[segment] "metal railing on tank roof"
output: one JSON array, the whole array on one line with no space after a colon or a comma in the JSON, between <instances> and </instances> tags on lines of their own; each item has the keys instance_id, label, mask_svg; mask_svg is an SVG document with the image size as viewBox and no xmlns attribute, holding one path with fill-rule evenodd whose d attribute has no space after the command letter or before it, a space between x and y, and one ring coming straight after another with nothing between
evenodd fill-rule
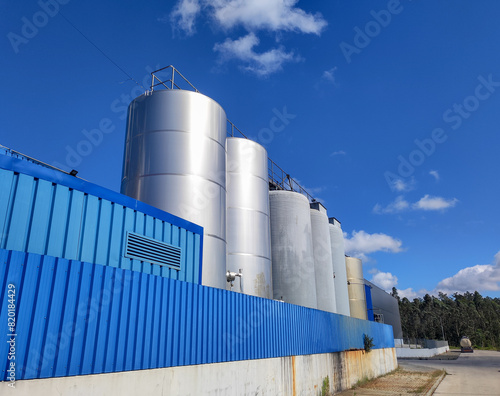
<instances>
[{"instance_id":1,"label":"metal railing on tank roof","mask_svg":"<svg viewBox=\"0 0 500 396\"><path fill-rule=\"evenodd\" d=\"M153 91L155 87L163 87L167 89L185 89L180 86L179 83L183 85L185 84L189 85L187 89L192 91L199 92L194 85L189 82L172 64L168 66L151 72L152 80L150 90ZM168 79L162 79L157 76L158 72L163 72L168 73Z\"/></svg>"},{"instance_id":2,"label":"metal railing on tank roof","mask_svg":"<svg viewBox=\"0 0 500 396\"><path fill-rule=\"evenodd\" d=\"M156 86L162 89L185 89L200 93L200 91L172 65L151 72L152 80L150 90L153 92ZM269 188L272 190L284 190L297 192L302 194L307 197L309 201L313 202L317 201L304 188L270 158L268 156L268 168ZM240 137L249 139L234 123L227 119L227 136L234 137ZM157 75L161 72L165 73L168 79L162 79Z\"/></svg>"}]
</instances>

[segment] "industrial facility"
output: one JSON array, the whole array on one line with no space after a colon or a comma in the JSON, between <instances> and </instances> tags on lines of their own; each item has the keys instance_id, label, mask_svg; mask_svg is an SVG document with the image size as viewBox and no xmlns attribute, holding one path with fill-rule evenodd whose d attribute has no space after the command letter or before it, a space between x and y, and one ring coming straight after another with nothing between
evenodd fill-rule
<instances>
[{"instance_id":1,"label":"industrial facility","mask_svg":"<svg viewBox=\"0 0 500 396\"><path fill-rule=\"evenodd\" d=\"M17 394L160 395L317 395L325 383L332 394L349 388L360 380L384 375L397 367L394 338L402 338L397 301L364 279L361 259L345 256L341 223L271 159L263 146L249 139L229 120L222 106L193 87L173 66L168 66L169 80L161 79L153 71L151 88L129 104L120 194L7 148L0 151L0 322L8 332L5 342L0 343L1 386L15 388ZM366 348L365 339L372 339L374 347ZM179 89L181 82L190 89Z\"/></svg>"}]
</instances>

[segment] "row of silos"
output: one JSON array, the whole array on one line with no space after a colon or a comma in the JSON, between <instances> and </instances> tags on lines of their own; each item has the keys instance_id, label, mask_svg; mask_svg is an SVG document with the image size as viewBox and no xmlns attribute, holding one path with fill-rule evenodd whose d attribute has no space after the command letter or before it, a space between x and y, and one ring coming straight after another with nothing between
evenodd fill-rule
<instances>
[{"instance_id":1,"label":"row of silos","mask_svg":"<svg viewBox=\"0 0 500 396\"><path fill-rule=\"evenodd\" d=\"M250 140L238 138L226 138L226 115L221 106L211 99L197 92L181 90L160 90L146 93L133 100L129 107L121 192L125 194L200 225L204 228L202 284L218 288L227 288L226 271L242 274L232 290L265 298L273 298L308 307L349 315L349 302L342 232L339 223L328 219L325 208L319 203L310 204L306 196L290 191L269 191L267 152L262 146Z\"/></svg>"},{"instance_id":2,"label":"row of silos","mask_svg":"<svg viewBox=\"0 0 500 396\"><path fill-rule=\"evenodd\" d=\"M328 218L325 207L319 202L309 203L306 197L296 192L284 191L270 191L270 205L274 298L296 304L349 316L351 314L346 265L350 265L345 255L342 229L339 222L334 218Z\"/></svg>"}]
</instances>

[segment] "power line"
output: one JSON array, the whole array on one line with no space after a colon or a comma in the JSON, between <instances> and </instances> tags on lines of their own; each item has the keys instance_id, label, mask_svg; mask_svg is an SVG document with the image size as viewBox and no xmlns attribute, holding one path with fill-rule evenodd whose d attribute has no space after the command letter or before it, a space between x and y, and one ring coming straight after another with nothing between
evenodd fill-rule
<instances>
[{"instance_id":1,"label":"power line","mask_svg":"<svg viewBox=\"0 0 500 396\"><path fill-rule=\"evenodd\" d=\"M72 27L86 40L95 48L110 62L130 79L143 89L146 90L143 86L139 83L128 73L114 61L102 50L92 41L79 29L67 18L60 12L59 11L59 16L60 14L64 20Z\"/></svg>"}]
</instances>

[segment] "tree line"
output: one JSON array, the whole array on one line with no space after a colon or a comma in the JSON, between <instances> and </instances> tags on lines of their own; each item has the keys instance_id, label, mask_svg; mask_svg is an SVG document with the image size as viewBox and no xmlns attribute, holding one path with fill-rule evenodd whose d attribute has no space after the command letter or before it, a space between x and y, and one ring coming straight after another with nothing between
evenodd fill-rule
<instances>
[{"instance_id":1,"label":"tree line","mask_svg":"<svg viewBox=\"0 0 500 396\"><path fill-rule=\"evenodd\" d=\"M392 288L392 294L398 301L404 338L422 338L440 340L447 340L450 346L459 346L461 336L468 336L475 347L500 349L500 298L483 297L477 291L473 293L467 292L463 294L455 293L450 297L446 294L440 292L437 297L427 294L422 298L416 298L411 301L405 297L401 299L398 295L397 288Z\"/></svg>"}]
</instances>

